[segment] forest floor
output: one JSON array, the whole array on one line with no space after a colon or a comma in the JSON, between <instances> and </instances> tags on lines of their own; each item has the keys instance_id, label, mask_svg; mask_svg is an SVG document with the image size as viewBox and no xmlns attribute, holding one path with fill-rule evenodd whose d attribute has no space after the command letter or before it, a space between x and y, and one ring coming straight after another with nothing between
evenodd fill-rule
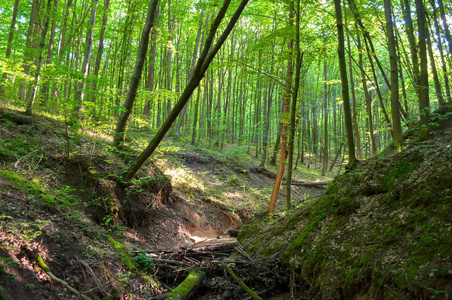
<instances>
[{"instance_id":1,"label":"forest floor","mask_svg":"<svg viewBox=\"0 0 452 300\"><path fill-rule=\"evenodd\" d=\"M109 127L97 132L83 127L72 127L66 122L52 116L38 115L30 117L13 108L1 108L0 116L0 298L11 299L79 299L50 278L35 262L40 256L54 275L94 300L111 295L123 299L148 299L172 289L184 279L190 266L197 265L193 257L183 264L159 263L148 256L151 252L173 261L176 256L185 253L196 245L218 243L219 237L226 242L230 232L241 228L243 224L262 215L267 206L277 167L258 168L259 161L246 153L250 149L238 146L227 147L223 152L199 147L183 147L184 141L165 140L156 154L132 182L125 183L120 180L120 175L137 153L148 141L150 134L142 131L131 131L129 150L118 154L110 148ZM236 285L220 266L210 263L206 268L209 273L203 291L206 299L242 299L243 291L234 289ZM278 260L272 259L261 265L264 269L247 265L234 267L241 273L248 272L253 288L262 289L279 274L273 271ZM311 168L301 164L294 175L294 180L300 182L322 182L331 181L333 173L320 177L320 162L312 160ZM324 193L325 185L304 187L293 186L294 206L301 206ZM282 186L276 214L284 210L284 186ZM217 253L209 248L202 250L215 260ZM244 250L226 249L230 253L240 251Z\"/></svg>"}]
</instances>

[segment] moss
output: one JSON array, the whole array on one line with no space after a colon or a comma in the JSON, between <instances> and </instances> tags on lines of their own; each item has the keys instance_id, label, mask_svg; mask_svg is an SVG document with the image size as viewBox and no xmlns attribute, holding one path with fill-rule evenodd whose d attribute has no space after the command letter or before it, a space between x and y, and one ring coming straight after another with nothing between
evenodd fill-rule
<instances>
[{"instance_id":1,"label":"moss","mask_svg":"<svg viewBox=\"0 0 452 300\"><path fill-rule=\"evenodd\" d=\"M126 268L128 270L132 272L137 272L137 269L131 257L127 252L123 245L115 240L110 236L108 236L108 241L112 244L114 248L117 252L120 260Z\"/></svg>"},{"instance_id":2,"label":"moss","mask_svg":"<svg viewBox=\"0 0 452 300\"><path fill-rule=\"evenodd\" d=\"M178 286L168 295L167 299L184 299L193 291L198 287L204 278L205 276L205 272L201 269L190 269L188 275L182 283Z\"/></svg>"},{"instance_id":3,"label":"moss","mask_svg":"<svg viewBox=\"0 0 452 300\"><path fill-rule=\"evenodd\" d=\"M35 180L31 182L18 174L8 170L4 169L0 171L0 177L5 180L9 182L10 185L22 191L26 191L31 194L36 195L38 195L44 192L43 188L39 186L38 185L39 182Z\"/></svg>"},{"instance_id":4,"label":"moss","mask_svg":"<svg viewBox=\"0 0 452 300\"><path fill-rule=\"evenodd\" d=\"M36 259L36 261L38 265L43 271L47 273L48 271L49 273L49 269L48 266L44 263L43 259L39 256L37 256Z\"/></svg>"}]
</instances>

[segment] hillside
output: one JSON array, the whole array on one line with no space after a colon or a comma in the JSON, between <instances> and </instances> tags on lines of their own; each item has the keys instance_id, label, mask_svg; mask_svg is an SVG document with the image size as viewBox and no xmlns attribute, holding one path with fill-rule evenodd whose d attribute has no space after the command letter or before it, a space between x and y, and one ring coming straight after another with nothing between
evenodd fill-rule
<instances>
[{"instance_id":1,"label":"hillside","mask_svg":"<svg viewBox=\"0 0 452 300\"><path fill-rule=\"evenodd\" d=\"M359 163L356 169L347 171L335 179L328 189L325 196L307 206L299 208L287 217L272 220L272 224L257 222L246 226L239 238L251 252L266 256L276 256L281 258L281 264L290 270L294 279L292 289L299 299L449 299L452 294L452 145L452 115L450 106L433 115L430 133L428 139L418 139L415 129L406 134L407 139L401 151L393 148L388 149L374 158Z\"/></svg>"},{"instance_id":2,"label":"hillside","mask_svg":"<svg viewBox=\"0 0 452 300\"><path fill-rule=\"evenodd\" d=\"M232 230L238 229L266 207L274 175L273 171L255 167L260 163L247 155L245 147L233 147L221 152L200 148L180 147L184 143L167 139L158 152L131 183L122 182L120 176L130 159L139 152L130 148L124 152L114 152L110 146L111 141L100 126L97 131L72 126L53 116L38 115L30 117L14 109L0 109L0 208L0 291L5 299L77 299L69 291L46 275L35 261L40 256L53 274L92 299L114 296L123 299L148 299L152 296L163 294L180 283L188 273L188 268L174 269L165 263L159 264L140 253L157 253L173 257L182 253L197 243L214 240ZM218 265L210 265L205 269L213 281L202 289L202 294L220 295L233 286L216 279L226 276ZM324 192L321 186L294 188L294 201L298 202ZM295 179L301 181L329 180L317 175L313 169L296 172ZM131 130L131 145L138 148L149 138L150 133ZM269 278L274 275L256 271L255 278ZM262 286L263 280L258 280L256 287ZM279 209L283 207L283 192Z\"/></svg>"}]
</instances>

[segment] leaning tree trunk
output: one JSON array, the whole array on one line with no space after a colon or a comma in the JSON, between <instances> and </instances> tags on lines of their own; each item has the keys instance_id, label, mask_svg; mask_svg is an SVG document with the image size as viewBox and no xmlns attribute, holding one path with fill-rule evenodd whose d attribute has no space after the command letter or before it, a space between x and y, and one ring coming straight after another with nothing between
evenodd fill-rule
<instances>
[{"instance_id":1,"label":"leaning tree trunk","mask_svg":"<svg viewBox=\"0 0 452 300\"><path fill-rule=\"evenodd\" d=\"M147 147L135 160L124 176L127 181L134 177L136 173L147 159L151 156L181 111L204 76L210 64L232 30L249 0L242 0L220 37L218 37L217 43L212 47L210 47L213 41L216 32L221 22L225 15L231 0L225 0L223 5L211 26L209 33L195 68L193 76L169 115L162 126L151 141Z\"/></svg>"}]
</instances>

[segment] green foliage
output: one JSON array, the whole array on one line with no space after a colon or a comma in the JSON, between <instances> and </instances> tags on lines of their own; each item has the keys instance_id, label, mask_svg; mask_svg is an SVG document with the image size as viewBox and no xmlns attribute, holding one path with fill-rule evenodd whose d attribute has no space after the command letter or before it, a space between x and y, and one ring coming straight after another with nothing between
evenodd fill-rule
<instances>
[{"instance_id":1,"label":"green foliage","mask_svg":"<svg viewBox=\"0 0 452 300\"><path fill-rule=\"evenodd\" d=\"M0 218L2 220L1 227L5 232L9 233L18 237L24 240L28 243L32 242L34 240L41 235L44 228L50 224L50 221L46 220L37 220L33 222L19 221L21 222L12 222L8 221L3 223L3 220L13 219L12 217L3 215Z\"/></svg>"},{"instance_id":2,"label":"green foliage","mask_svg":"<svg viewBox=\"0 0 452 300\"><path fill-rule=\"evenodd\" d=\"M137 269L145 273L150 273L154 270L155 264L153 260L143 251L134 258L135 266L136 264Z\"/></svg>"}]
</instances>

